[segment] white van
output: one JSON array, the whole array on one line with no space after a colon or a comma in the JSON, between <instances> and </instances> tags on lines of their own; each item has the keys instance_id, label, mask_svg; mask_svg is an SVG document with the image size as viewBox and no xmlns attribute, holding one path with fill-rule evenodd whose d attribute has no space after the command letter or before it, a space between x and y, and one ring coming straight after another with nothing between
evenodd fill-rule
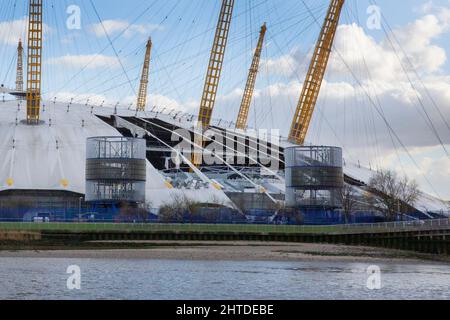
<instances>
[{"instance_id":1,"label":"white van","mask_svg":"<svg viewBox=\"0 0 450 320\"><path fill-rule=\"evenodd\" d=\"M49 217L43 217L35 216L37 217L33 217L33 222L35 223L39 223L50 222L50 221Z\"/></svg>"}]
</instances>

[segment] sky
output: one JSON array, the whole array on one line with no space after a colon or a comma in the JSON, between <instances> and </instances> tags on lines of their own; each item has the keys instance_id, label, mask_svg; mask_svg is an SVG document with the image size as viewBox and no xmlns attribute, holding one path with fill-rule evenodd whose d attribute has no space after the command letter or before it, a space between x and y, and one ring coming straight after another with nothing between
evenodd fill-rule
<instances>
[{"instance_id":1,"label":"sky","mask_svg":"<svg viewBox=\"0 0 450 320\"><path fill-rule=\"evenodd\" d=\"M447 57L450 52L450 2L446 0L406 0L400 1L378 0L346 0L328 69L307 139L312 144L343 146L345 159L373 169L391 169L418 181L423 190L445 199L450 199L450 65ZM135 103L146 42L150 36L153 42L148 100L149 105L197 114L208 60L221 1L214 0L44 0L43 94L45 99L112 106L127 107ZM329 0L236 0L214 117L235 122L252 56L261 25L266 21L268 28L249 121L249 126L264 129L279 129L283 135L287 134L299 96L313 47L328 5ZM14 87L17 40L25 38L27 8L23 0L0 0L0 82L9 87Z\"/></svg>"}]
</instances>

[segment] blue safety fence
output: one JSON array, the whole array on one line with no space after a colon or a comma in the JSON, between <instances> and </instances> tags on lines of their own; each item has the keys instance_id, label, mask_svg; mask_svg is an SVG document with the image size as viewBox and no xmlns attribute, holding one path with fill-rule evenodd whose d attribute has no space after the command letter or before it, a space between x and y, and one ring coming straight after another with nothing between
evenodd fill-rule
<instances>
[{"instance_id":1,"label":"blue safety fence","mask_svg":"<svg viewBox=\"0 0 450 320\"><path fill-rule=\"evenodd\" d=\"M380 213L372 212L356 212L346 217L342 211L310 210L287 211L259 210L249 210L242 213L229 208L197 208L194 213L188 211L180 213L173 217L158 217L156 208L146 210L129 208L125 211L121 208L113 206L106 207L102 206L92 206L84 208L0 208L0 221L29 222L108 222L127 223L131 222L162 223L184 223L243 224L270 224L293 225L328 225L373 223L386 222L385 218ZM415 212L405 215L398 215L397 221L425 220L431 218L419 212Z\"/></svg>"},{"instance_id":2,"label":"blue safety fence","mask_svg":"<svg viewBox=\"0 0 450 320\"><path fill-rule=\"evenodd\" d=\"M130 214L124 215L119 208L114 207L104 208L99 207L93 208L46 208L0 208L0 221L18 221L30 222L37 221L68 222L74 221L75 222L84 221L88 222L115 221L119 222L134 221L140 218L140 220L148 220L157 219L157 216L150 212L146 212L145 216L138 214Z\"/></svg>"}]
</instances>

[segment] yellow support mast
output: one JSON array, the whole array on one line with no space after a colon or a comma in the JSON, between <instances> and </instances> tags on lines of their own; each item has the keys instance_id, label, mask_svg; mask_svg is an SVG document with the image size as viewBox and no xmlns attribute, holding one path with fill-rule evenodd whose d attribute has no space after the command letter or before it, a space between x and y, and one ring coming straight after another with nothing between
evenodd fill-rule
<instances>
[{"instance_id":1,"label":"yellow support mast","mask_svg":"<svg viewBox=\"0 0 450 320\"><path fill-rule=\"evenodd\" d=\"M17 60L16 79L16 89L15 87L16 92L23 92L24 88L23 73L23 46L22 41L20 38L19 41L17 51Z\"/></svg>"},{"instance_id":2,"label":"yellow support mast","mask_svg":"<svg viewBox=\"0 0 450 320\"><path fill-rule=\"evenodd\" d=\"M150 37L147 43L145 58L143 66L140 84L139 92L137 102L137 110L140 111L145 111L147 102L147 95L149 78L150 60L151 55L152 43Z\"/></svg>"},{"instance_id":3,"label":"yellow support mast","mask_svg":"<svg viewBox=\"0 0 450 320\"><path fill-rule=\"evenodd\" d=\"M213 45L208 66L200 107L198 119L198 128L201 133L210 126L212 114L215 104L224 58L230 28L234 5L234 0L223 0L217 26ZM201 163L201 152L194 152L193 163L198 167ZM195 140L197 145L203 145L203 140L201 135L196 135Z\"/></svg>"},{"instance_id":4,"label":"yellow support mast","mask_svg":"<svg viewBox=\"0 0 450 320\"><path fill-rule=\"evenodd\" d=\"M26 93L27 107L27 124L39 124L40 116L41 86L41 73L42 51L43 16L42 5L42 0L29 0L29 13L28 34L27 79L27 89Z\"/></svg>"},{"instance_id":5,"label":"yellow support mast","mask_svg":"<svg viewBox=\"0 0 450 320\"><path fill-rule=\"evenodd\" d=\"M346 0L332 0L328 9L327 15L319 36L308 72L306 77L290 131L289 137L289 141L300 145L304 144L311 121L325 73L332 48L343 5Z\"/></svg>"},{"instance_id":6,"label":"yellow support mast","mask_svg":"<svg viewBox=\"0 0 450 320\"><path fill-rule=\"evenodd\" d=\"M248 116L250 108L257 77L263 45L265 36L267 29L265 22L261 28L259 39L254 55L251 67L249 73L241 104L240 109L236 123L236 129L246 129L247 125Z\"/></svg>"}]
</instances>

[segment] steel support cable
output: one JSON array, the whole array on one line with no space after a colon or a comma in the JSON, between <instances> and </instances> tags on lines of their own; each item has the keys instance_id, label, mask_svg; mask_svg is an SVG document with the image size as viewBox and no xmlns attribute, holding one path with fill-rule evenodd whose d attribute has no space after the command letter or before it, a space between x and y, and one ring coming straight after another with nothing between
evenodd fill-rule
<instances>
[{"instance_id":1,"label":"steel support cable","mask_svg":"<svg viewBox=\"0 0 450 320\"><path fill-rule=\"evenodd\" d=\"M101 91L98 93L96 94L102 94L121 87L126 84L129 83L129 80L127 80L123 82L115 85L106 89ZM136 81L140 78L138 77L131 79L131 81Z\"/></svg>"},{"instance_id":2,"label":"steel support cable","mask_svg":"<svg viewBox=\"0 0 450 320\"><path fill-rule=\"evenodd\" d=\"M207 34L210 32L215 30L215 26L204 31L189 38L182 42L167 49L166 50L159 53L159 56L172 52L175 49L179 47L184 45L189 42ZM246 13L248 11L244 11L244 12L234 15L234 20ZM239 41L237 40L241 40L245 37L243 37L238 39L232 38L230 38L230 42ZM255 8L262 4L261 3L254 6L252 7ZM205 50L203 50L208 52L211 50L209 49ZM266 0L262 2L265 3L269 0ZM214 21L215 18L210 21Z\"/></svg>"},{"instance_id":3,"label":"steel support cable","mask_svg":"<svg viewBox=\"0 0 450 320\"><path fill-rule=\"evenodd\" d=\"M94 76L87 80L82 82L78 87L74 88L74 92L85 86L93 81L94 81L98 82L99 76L99 74L102 74L110 71L113 67L113 66L109 65L104 67L102 71L100 73L96 73ZM129 53L125 55L123 55L123 58L127 58L132 55L137 55L140 51L145 49L145 46L139 46L138 48L134 49ZM103 83L107 82L112 81L116 78L122 76L122 73L117 74L115 75L114 73L110 72L110 75ZM133 70L137 68L142 66L142 63L139 63L139 64L130 68L127 69L129 70ZM88 88L91 90L99 86L97 82L97 85L93 87L91 86Z\"/></svg>"},{"instance_id":4,"label":"steel support cable","mask_svg":"<svg viewBox=\"0 0 450 320\"><path fill-rule=\"evenodd\" d=\"M222 158L217 155L213 152L209 150L205 150L202 146L199 145L187 138L175 132L144 119L141 119L142 121L161 128L162 129L170 132L178 136L193 146L197 148L201 148L204 152L208 152L206 153L210 154L219 160L224 164L230 169L241 177L248 182L254 186L254 187L264 191L263 193L267 195L274 203L278 203L278 201L271 196L263 186L259 185L254 182L248 177L241 172L239 171ZM203 134L201 136L205 137Z\"/></svg>"},{"instance_id":5,"label":"steel support cable","mask_svg":"<svg viewBox=\"0 0 450 320\"><path fill-rule=\"evenodd\" d=\"M155 3L154 2L149 6L139 15L120 33L115 37L112 41L116 40L129 30L133 23L140 19ZM70 82L76 77L82 73L96 58L98 54L90 60L79 72L72 77L69 81ZM98 79L98 73L96 76L87 81L85 81L79 86L75 89L77 90L85 85L89 82ZM99 54L103 53L109 46L109 44L103 48ZM102 73L110 70L112 68L109 66L104 69ZM103 83L111 81L112 75ZM131 52L123 57L127 57L135 53ZM102 22L100 18L100 22L104 30L105 30ZM111 41L110 37L105 33L109 41ZM131 82L131 87L135 95L133 86ZM97 15L97 19L99 19L98 13L94 10ZM79 94L74 97L76 98L82 94ZM120 58L117 60L121 63ZM121 64L123 72L123 65ZM114 46L112 50L115 50ZM126 71L125 73L126 77L127 75ZM110 91L109 89L105 91ZM117 75L121 76L122 74ZM64 86L68 84L66 83ZM91 98L91 96L87 98ZM116 76L113 77L116 78Z\"/></svg>"},{"instance_id":6,"label":"steel support cable","mask_svg":"<svg viewBox=\"0 0 450 320\"><path fill-rule=\"evenodd\" d=\"M418 91L415 86L407 71L403 65L399 56L392 42L387 33L386 32L387 38L396 56L399 61L400 65L408 80L410 84L413 89L415 94L422 109L427 118L429 123L428 122L429 127L432 131L438 140L438 141L442 147L449 158L450 158L450 154L446 148L434 124L427 111L423 102L418 93Z\"/></svg>"},{"instance_id":7,"label":"steel support cable","mask_svg":"<svg viewBox=\"0 0 450 320\"><path fill-rule=\"evenodd\" d=\"M290 29L305 21L301 20L294 23L283 29L273 33L273 26L281 23L270 24L270 30L267 31L270 33L270 40L274 41L280 53L283 54L282 50L276 41L274 40L276 35L280 34L284 34L285 31ZM297 37L305 33L315 23L312 22L303 27L299 30L301 31L296 32L294 37L286 43L284 47L289 47L290 42L294 41ZM255 126L256 128L256 123L263 122L267 119L268 113L261 112L259 116L255 114ZM271 106L270 114L272 121L272 127L273 125L273 111ZM271 105L270 86L270 79L268 79L269 86L269 95L270 103ZM268 78L269 78L268 66L266 63L266 73ZM267 60L267 47L265 47L265 55ZM300 65L305 61L306 57L299 63ZM322 10L322 6L316 9L318 11ZM302 12L301 15L306 14ZM292 71L294 69L290 66ZM291 104L291 110L293 107ZM256 108L254 108L254 109L256 113ZM285 75L286 79L288 77ZM294 15L297 16L299 15Z\"/></svg>"},{"instance_id":8,"label":"steel support cable","mask_svg":"<svg viewBox=\"0 0 450 320\"><path fill-rule=\"evenodd\" d=\"M64 20L64 16L61 17L61 11L68 7L67 0L59 1L61 0L56 1L48 1L49 10L48 11L48 24L53 26L57 30L65 30L65 24L64 27L60 25L60 18ZM57 45L63 43L62 32L56 32L55 36L57 39L57 41L48 41L47 43L45 52L49 52L49 56L56 57L60 55L57 49L61 50L61 46L58 47ZM53 64L47 64L46 71L45 75L55 83L59 83L66 79L64 79L62 77L64 73L54 71L59 67ZM47 95L55 92L50 92L51 85L48 84L48 82L44 81L45 88L42 89L43 95ZM79 54L80 50L76 41L69 43L75 46L76 53ZM74 68L75 66L72 61L65 61L64 63L69 65L69 68ZM63 49L70 50L68 42ZM58 7L59 4L62 7Z\"/></svg>"},{"instance_id":9,"label":"steel support cable","mask_svg":"<svg viewBox=\"0 0 450 320\"><path fill-rule=\"evenodd\" d=\"M420 166L418 164L412 156L405 144L402 141L395 131L392 127L390 123L384 115L384 113L379 110L376 104L370 96L368 92L364 90L369 99L370 103L373 105L380 116L383 120L389 131L390 130L391 131L395 138L408 156L415 166L420 170ZM362 83L358 80L356 76L352 71L350 67L345 61L338 51L335 50L335 51L343 62L348 70L350 71L355 80L361 88L363 88ZM423 176L435 193L440 198L439 194L434 188L434 187L426 176L423 173Z\"/></svg>"},{"instance_id":10,"label":"steel support cable","mask_svg":"<svg viewBox=\"0 0 450 320\"><path fill-rule=\"evenodd\" d=\"M394 136L392 131L388 129L388 133L392 144L396 154L396 156L399 162L403 172L406 177L406 172L403 165L399 152L397 145L395 142ZM381 116L386 117L383 110L381 102L378 96L379 95L374 94L374 98L377 105L379 112L383 115ZM370 81L372 81L372 77L366 61L364 56L363 58L364 66L367 73ZM368 101L370 104L370 91L367 96L367 93L366 96L368 97ZM373 111L373 108L370 109Z\"/></svg>"},{"instance_id":11,"label":"steel support cable","mask_svg":"<svg viewBox=\"0 0 450 320\"><path fill-rule=\"evenodd\" d=\"M114 70L116 66L114 63L108 64L100 69L95 71L95 76L89 79L85 79L86 78L85 73L81 72L80 77L86 80L80 81L80 84L73 91L77 91L84 86L87 90L88 93L91 89L90 82L98 80L100 75L101 75L109 79L114 75ZM90 52L95 52L105 44L103 42L98 35L94 37L94 41L90 41L92 31L87 28L82 28L83 32L84 32L86 41L90 48L91 48ZM83 12L86 12L86 14L92 13L89 3L85 3L83 0ZM98 20L98 19L93 12L93 16L89 18L93 22ZM96 59L98 57L94 55L92 59ZM127 56L123 56L122 59L127 58ZM133 13L137 9L132 9ZM97 49L92 50L93 46ZM112 40L114 41L117 39L116 37ZM118 51L120 54L121 50ZM71 1L73 0L66 0Z\"/></svg>"},{"instance_id":12,"label":"steel support cable","mask_svg":"<svg viewBox=\"0 0 450 320\"><path fill-rule=\"evenodd\" d=\"M403 165L398 149L398 148L392 133L389 129L388 133L397 158L400 164L402 170L405 176L406 176L406 172ZM362 62L367 76L370 82L373 82L373 78L370 71L366 60L363 54L362 56ZM385 117L384 111L383 111L381 102L378 96L379 95L374 94L374 98L380 111L383 115ZM369 103L370 103L370 92L367 94L365 94ZM371 114L373 114L373 108L370 108ZM359 24L359 17L355 16L358 22ZM374 121L374 117L372 115L372 121ZM378 151L381 156L381 152L379 149ZM374 128L376 131L375 125L374 123ZM378 138L376 139L377 143L378 143ZM375 133L376 137L378 136Z\"/></svg>"},{"instance_id":13,"label":"steel support cable","mask_svg":"<svg viewBox=\"0 0 450 320\"><path fill-rule=\"evenodd\" d=\"M118 117L124 122L128 123L132 126L138 127L139 129L143 130L149 135L155 139L162 145L168 148L173 151L185 161L185 162L193 171L203 182L206 182L214 186L214 182L191 163L179 150L177 150L165 142L161 139L155 134L146 129L142 128L135 124L130 122L122 117Z\"/></svg>"},{"instance_id":14,"label":"steel support cable","mask_svg":"<svg viewBox=\"0 0 450 320\"><path fill-rule=\"evenodd\" d=\"M172 86L176 93L180 101L182 101L181 95L178 89L175 85L175 83L172 78L168 72L168 70L170 67L174 67L174 65L172 64L170 65L166 65L157 69L160 71L164 71L166 74L168 79L164 85L162 85L162 87L166 87L167 86L166 84L168 83ZM193 58L200 56L201 51L195 55L188 58L185 58L180 60L179 63L182 64L182 62L192 60L192 58ZM161 54L157 54L155 58L160 59L159 57L163 55Z\"/></svg>"},{"instance_id":15,"label":"steel support cable","mask_svg":"<svg viewBox=\"0 0 450 320\"><path fill-rule=\"evenodd\" d=\"M420 167L416 161L412 156L405 144L401 140L384 115L384 113L379 110L376 104L367 92L368 91L364 90L370 102L375 108L377 112L380 116L389 130L390 130L405 152L415 166L420 170ZM333 44L333 49L349 71L354 79L363 90L364 88L360 80L356 76L352 70L338 50L337 51ZM435 194L440 198L439 194L426 176L424 174L422 175L425 179L425 180L429 185ZM302 0L306 8L308 9L307 4ZM314 16L313 16L319 26L320 24Z\"/></svg>"},{"instance_id":16,"label":"steel support cable","mask_svg":"<svg viewBox=\"0 0 450 320\"><path fill-rule=\"evenodd\" d=\"M270 110L271 123L271 127L274 127L273 105L272 102L271 88L272 84L271 83L269 73L268 66L266 63L266 69L265 67L266 74L267 86L268 90L267 91L269 104ZM267 50L268 52L267 46L265 46L264 51L265 57L267 61L268 54ZM256 120L256 114L255 116L255 122ZM265 121L265 119L262 120Z\"/></svg>"},{"instance_id":17,"label":"steel support cable","mask_svg":"<svg viewBox=\"0 0 450 320\"><path fill-rule=\"evenodd\" d=\"M319 113L323 118L327 125L330 129L338 142L343 146L345 147L346 145L339 137L337 133L334 129L329 121L322 111L321 108L316 108ZM289 68L291 69L292 73L301 84L302 81L297 72L293 67L292 64L288 64ZM283 54L281 47L273 36L270 37L271 41L272 40L279 52ZM293 106L291 102L290 105L292 113L293 113L294 106ZM306 61L307 56L305 56L303 61L299 64L301 64ZM270 30L268 30L268 31L270 35ZM317 20L315 22L317 25Z\"/></svg>"},{"instance_id":18,"label":"steel support cable","mask_svg":"<svg viewBox=\"0 0 450 320\"><path fill-rule=\"evenodd\" d=\"M13 55L9 64L8 63L8 67L6 68L6 72L3 83L1 84L5 84L9 75L9 74L13 68L13 66L17 61L17 54L15 55Z\"/></svg>"},{"instance_id":19,"label":"steel support cable","mask_svg":"<svg viewBox=\"0 0 450 320\"><path fill-rule=\"evenodd\" d=\"M93 86L90 86L90 90L92 91L95 89L115 80L116 79L122 76L122 72L118 74L113 74L105 80ZM96 80L98 82L99 78L98 80L99 75L97 74L91 78L74 89L76 91L79 89L92 81ZM141 62L137 64L127 69L130 71L141 68L142 67L142 63ZM131 52L130 54L124 56L124 59L125 58L135 53ZM75 99L82 94L78 94L73 98ZM108 66L107 68L108 70L112 67ZM145 47L140 49L145 49Z\"/></svg>"},{"instance_id":20,"label":"steel support cable","mask_svg":"<svg viewBox=\"0 0 450 320\"><path fill-rule=\"evenodd\" d=\"M358 128L358 132L363 129L364 133L364 137L361 134L354 134L353 137L360 137L361 141L364 138L363 144L361 145L366 145L368 147L372 145L371 141L372 136L370 133L370 116L371 114L373 119L373 113L368 114L365 109L367 109L366 100L365 95L355 95L356 105L361 105L366 107L364 109L360 108L356 108L356 112L359 112L359 119L363 119L365 121L353 121L353 123L362 125L362 128ZM361 70L359 77L367 76L363 67L363 63L359 59L363 60L364 57L360 50L356 50L360 53L360 59L356 55L352 55L353 58L352 65L357 65L356 70ZM354 15L350 4L345 7L343 11L349 21ZM370 152L373 153L371 157L367 154L367 158L377 158L377 150L378 146L377 139L375 139L376 143L374 148L370 148ZM376 135L376 129L374 125L372 128ZM358 24L359 26L359 17L356 17ZM371 162L369 159L369 166L371 169ZM348 48L344 49L347 53ZM352 116L354 115L355 111L353 111ZM371 110L370 106L368 109Z\"/></svg>"},{"instance_id":21,"label":"steel support cable","mask_svg":"<svg viewBox=\"0 0 450 320\"><path fill-rule=\"evenodd\" d=\"M202 137L205 138L211 142L214 142L220 145L232 150L233 151L237 151L237 150L234 149L227 146L226 145L213 140L209 137L204 135L205 134L201 134ZM171 130L168 129L158 125L154 123L144 119L141 119L141 121L147 122L162 129L167 131L172 132ZM263 165L258 162L254 159L248 156L243 153L238 151L238 155L239 154L242 155L247 158L263 167ZM279 179L284 183L284 179L279 176L274 172L270 170L267 171L270 171L272 173ZM173 132L175 134L179 136L181 136L175 132ZM193 132L196 134L198 133ZM204 148L201 149L205 150Z\"/></svg>"},{"instance_id":22,"label":"steel support cable","mask_svg":"<svg viewBox=\"0 0 450 320\"><path fill-rule=\"evenodd\" d=\"M161 26L172 14L175 9L178 5L178 3L175 3L175 5L171 7L171 8L167 14L164 14L163 12L164 18L159 22L158 26ZM137 37L135 34L134 36L130 37L130 38L119 50L120 53L125 49L129 47ZM164 7L164 4L158 11L154 12L152 12L153 16L156 16L156 14L160 14L160 13ZM144 45L139 45L145 47L145 43ZM149 21L152 21L150 20L152 19L148 18Z\"/></svg>"},{"instance_id":23,"label":"steel support cable","mask_svg":"<svg viewBox=\"0 0 450 320\"><path fill-rule=\"evenodd\" d=\"M11 19L14 19L14 14L8 11L11 9L11 0L7 0L9 1L7 4L0 6L0 17L5 17L4 21L11 21ZM6 30L8 28L3 28L4 32L0 33L0 36L2 40L2 42L9 43L11 42L11 33ZM1 56L6 56L7 49L8 45L5 45L0 48L0 52ZM4 68L2 64L6 62L6 59L2 59L0 63L1 63L1 70L5 69ZM0 20L1 21L3 21L3 19Z\"/></svg>"},{"instance_id":24,"label":"steel support cable","mask_svg":"<svg viewBox=\"0 0 450 320\"><path fill-rule=\"evenodd\" d=\"M199 33L203 36L198 40L197 50L193 51L196 54L192 55L190 59L185 61L190 61L189 63L182 61L186 59L181 59L181 54L183 50L186 46L188 42L181 40L181 46L177 46L177 49L180 54L177 58L177 61L181 63L180 67L185 66L183 70L178 70L183 74L190 74L194 75L195 73L199 74L191 80L190 86L186 85L186 81L179 86L184 89L181 95L185 96L190 95L189 90L194 91L199 91L202 89L195 87L198 79L199 85L203 79L203 74L195 72L195 67L200 70L204 68L204 63L203 59L197 59L198 57L202 57L207 55L210 51L209 45L210 41L207 35L211 35L211 31ZM193 35L198 34L199 24L196 24L194 29L185 37L188 39L193 39ZM213 25L216 19L215 15L211 14L208 20L205 20L206 26ZM212 12L216 12L221 3L218 1L213 3ZM161 88L167 88L169 91L167 83L170 82L166 80L165 85L161 84ZM193 21L199 21L198 16L196 16ZM199 13L204 11L200 10L199 9ZM175 64L173 68L176 68ZM208 28L207 30L212 30ZM209 48L203 49L205 47ZM186 58L186 55L183 56Z\"/></svg>"},{"instance_id":25,"label":"steel support cable","mask_svg":"<svg viewBox=\"0 0 450 320\"><path fill-rule=\"evenodd\" d=\"M96 89L101 87L109 83L110 82L115 82L116 79L122 77L122 74L117 74L108 78L102 82L100 82L95 85L90 87L90 90L93 91ZM142 67L142 64L139 64L127 69L130 71L132 71ZM80 96L84 94L78 94L74 96L74 100ZM78 86L80 87L75 88L75 91L81 88L83 85ZM140 78L134 78L131 80L135 80ZM91 97L95 95L93 92L91 95ZM96 75L98 81L98 74L97 76Z\"/></svg>"},{"instance_id":26,"label":"steel support cable","mask_svg":"<svg viewBox=\"0 0 450 320\"><path fill-rule=\"evenodd\" d=\"M369 108L371 113L371 117L373 125L374 135L375 133L375 139L377 147L377 152L379 157L381 158L381 151L379 147L379 142L377 132L378 131L376 127L375 126L375 118L373 112L373 108ZM398 160L401 166L403 172L406 177L406 175L405 170L399 154L397 146L395 143L394 138L391 132L388 129L388 133L392 144L396 154ZM369 80L369 81L373 82L373 79L367 63L366 59L364 55L362 55L362 63L367 76ZM379 97L374 92L375 99L378 106L381 112L384 114ZM358 24L359 22L359 16L358 18ZM369 103L371 102L368 99Z\"/></svg>"},{"instance_id":27,"label":"steel support cable","mask_svg":"<svg viewBox=\"0 0 450 320\"><path fill-rule=\"evenodd\" d=\"M270 155L266 152L261 152L263 151L253 148L255 147L249 146L248 147L252 150L258 152L263 155L271 158L280 162L284 164L285 162L278 158L270 154ZM212 127L209 129L217 133L222 133L224 132L213 127ZM241 136L240 137L246 139L247 137L248 136L242 135L240 135L238 132L237 134L233 132L236 138L237 137ZM239 141L233 141L238 143L237 144L247 147L245 143L242 142L238 140ZM271 146L270 151L279 152L279 150L277 150L272 147ZM260 140L257 137L255 137L257 146L260 145L260 143L257 143L258 140ZM227 138L225 139L229 140L231 139ZM252 139L253 139L253 137L249 137Z\"/></svg>"},{"instance_id":28,"label":"steel support cable","mask_svg":"<svg viewBox=\"0 0 450 320\"><path fill-rule=\"evenodd\" d=\"M386 28L382 25L382 29L402 69L410 84L413 89L419 103L426 118L423 118L437 139L439 143L448 157L450 157L450 155L432 120L430 116L426 110L425 106L421 98L418 93L418 91L408 72L402 62L402 60L396 49L394 44ZM395 35L391 28L391 32L392 36L397 43L398 46L402 52L410 67L414 72L418 78L427 93L430 97L430 99L434 104L434 101L423 83L414 66L398 40ZM439 112L442 117L444 122L447 126L450 130L450 128L440 112L440 111L436 104L435 106ZM390 28L390 26L383 15L383 19L388 26Z\"/></svg>"},{"instance_id":29,"label":"steel support cable","mask_svg":"<svg viewBox=\"0 0 450 320\"><path fill-rule=\"evenodd\" d=\"M180 66L185 65L186 61L192 62L195 58L199 56L200 51L190 57L186 57L186 47L187 43L185 41L184 44L172 52L176 54L174 59L170 59L171 61L170 65L167 64L160 67L159 69L155 68L155 75L161 70L168 74L168 81L166 79L166 83L171 82L178 96L181 97L186 95L186 92L181 92L177 89L185 86L175 86L169 73L168 70L174 70L177 72L175 68L179 65ZM177 40L175 43L180 42L184 39L189 38L195 33L198 28L198 24L197 22L201 16L203 12L202 8L206 7L205 6L205 1L197 1L198 6L193 8L195 13L190 23L190 27L182 30L188 31L184 33L182 32L177 32L178 35ZM164 85L158 81L160 88L167 88L169 91L168 85ZM179 71L182 74L190 74L187 70ZM202 45L199 45L199 50L201 50ZM160 57L156 58L161 61ZM213 17L211 14L211 20Z\"/></svg>"},{"instance_id":30,"label":"steel support cable","mask_svg":"<svg viewBox=\"0 0 450 320\"><path fill-rule=\"evenodd\" d=\"M275 172L267 168L262 164L250 156L244 153L234 149L224 144L214 140L212 138L205 135L199 131L193 130L193 133L202 137L202 138L214 143L216 143L224 147L229 150L236 151L237 154L243 156L248 159L254 162L260 166L265 168L267 171L271 173L276 177L282 182L283 182L284 184L285 180ZM144 119L142 119L142 120L167 131L172 132L178 136L180 136L179 134L175 132ZM199 147L199 145L191 141L195 146ZM200 148L204 151L208 151L210 150L206 150L204 149L206 148L202 147Z\"/></svg>"},{"instance_id":31,"label":"steel support cable","mask_svg":"<svg viewBox=\"0 0 450 320\"><path fill-rule=\"evenodd\" d=\"M137 81L138 77L133 80L129 78L127 73L118 54L118 53L113 44L113 42L123 35L132 26L134 22L140 19L144 14L146 12L155 4L153 3L148 7L131 23L125 28L122 32L112 39L108 35L102 22L98 15L98 12L94 9L98 19L99 19L103 29L118 60L122 68L123 74L125 74L131 89L134 95L137 95L133 86L133 81ZM74 75L70 81L72 80L82 72L94 61L96 57L92 58L78 73ZM175 8L178 6L179 2L177 2L171 9L169 13L162 20L159 25L166 21ZM105 51L109 45L105 46L99 54ZM126 57L134 53L133 51L125 56ZM109 82L111 79L106 80Z\"/></svg>"},{"instance_id":32,"label":"steel support cable","mask_svg":"<svg viewBox=\"0 0 450 320\"><path fill-rule=\"evenodd\" d=\"M66 27L64 20L61 24L59 17L63 21L65 17L60 14L64 9L69 7L70 3L66 0L64 0L61 4L61 0L51 1L51 7L52 15L49 14L49 17L53 17L56 30L64 30ZM64 39L61 35L61 32L56 32L56 36L59 41L48 41L47 45L49 48L48 52L51 52L53 57L57 57L58 55L57 49L58 49L56 44L59 44L59 50L62 51L61 45ZM46 70L48 70L47 73L50 79L54 79L54 83L58 81L58 76L61 76L62 73L55 71L58 67L51 64L47 64ZM78 55L81 51L78 45L78 41L73 41L69 44L73 44L77 53ZM50 93L50 85L47 85L47 88L43 89L44 94ZM75 66L73 62L69 61L71 68L74 68ZM63 49L69 50L68 43ZM62 6L58 8L56 6L60 4ZM83 76L82 83L85 79ZM82 31L86 33L84 29ZM88 39L87 35L85 39Z\"/></svg>"},{"instance_id":33,"label":"steel support cable","mask_svg":"<svg viewBox=\"0 0 450 320\"><path fill-rule=\"evenodd\" d=\"M269 29L268 32L269 36L268 34L269 40L270 40L274 43L279 53L280 53L283 57L284 53L274 35L283 34L288 29L284 28L281 32L274 33L273 30ZM301 29L300 32L297 32L288 43L292 41L305 32L310 29L310 27L314 24L314 20L312 23L308 24ZM292 63L288 63L288 65L294 75L295 75L299 82L301 82L301 81L298 76L297 70L294 70ZM298 65L302 65L306 60L307 57L306 54L304 58L303 56L303 60L297 63ZM289 103L290 105L291 113L293 113L295 107L291 104L293 103ZM289 76L285 75L285 79L289 79ZM276 7L274 7L274 12L277 12ZM319 7L317 11L318 11L322 8ZM290 26L294 26L298 24L294 24ZM283 47L287 47L287 44L286 46Z\"/></svg>"},{"instance_id":34,"label":"steel support cable","mask_svg":"<svg viewBox=\"0 0 450 320\"><path fill-rule=\"evenodd\" d=\"M136 97L137 99L137 94L135 88L134 88L126 70L114 45L107 31L99 14L93 2L93 0L89 0L97 17L108 40L110 45L113 50L113 51L116 56L117 60L118 60L123 72L127 79L130 86L132 92Z\"/></svg>"},{"instance_id":35,"label":"steel support cable","mask_svg":"<svg viewBox=\"0 0 450 320\"><path fill-rule=\"evenodd\" d=\"M171 8L169 11L161 21L158 25L162 25L173 13L174 11L180 3L181 2L176 2ZM156 52L156 50L157 49L153 48L153 52ZM133 87L132 83L131 86ZM136 81L137 83L137 80Z\"/></svg>"},{"instance_id":36,"label":"steel support cable","mask_svg":"<svg viewBox=\"0 0 450 320\"><path fill-rule=\"evenodd\" d=\"M177 88L174 84L174 82L171 77L170 74L168 74L167 70L164 70L167 75L168 81L169 83L173 88L175 92L179 98L180 102L182 100L181 96ZM159 57L164 53L162 53L155 55L155 59L159 59ZM248 10L244 11L245 12L251 10L251 9L260 5L261 5L260 3L256 5L255 5ZM180 44L176 46L182 46L186 43L184 42L183 42ZM210 51L209 49L208 52ZM240 16L239 14L238 16Z\"/></svg>"},{"instance_id":37,"label":"steel support cable","mask_svg":"<svg viewBox=\"0 0 450 320\"><path fill-rule=\"evenodd\" d=\"M391 33L402 51L407 61L411 68L411 69L417 77L422 86L423 86L424 90L435 108L438 112L442 120L446 125L449 130L450 130L450 124L445 118L436 102L431 94L420 76L417 71L409 57L404 51L402 47L400 45L398 40L383 13L381 13L381 15L385 23L391 32ZM375 3L371 0L372 4L377 4Z\"/></svg>"},{"instance_id":38,"label":"steel support cable","mask_svg":"<svg viewBox=\"0 0 450 320\"><path fill-rule=\"evenodd\" d=\"M88 62L75 74L61 87L57 90L57 92L61 91L64 88L74 79L80 74L95 61L96 57L104 52L109 46L109 44L108 44L97 54ZM114 37L113 41L114 41L121 37L124 33L128 31L131 26L149 11L153 6L156 2L156 0L154 0L154 2L139 14L130 24L115 37Z\"/></svg>"},{"instance_id":39,"label":"steel support cable","mask_svg":"<svg viewBox=\"0 0 450 320\"><path fill-rule=\"evenodd\" d=\"M10 0L11 5L10 3L2 7L5 11L5 21L14 21L16 14L17 0ZM5 32L7 32L7 35L0 34L1 38L5 40L2 40L7 43L11 41L11 37L14 35L5 28ZM8 47L9 46L5 45L0 49L2 49L2 53L0 56L7 56ZM2 84L5 84L10 71L9 68L0 68L3 70L3 69L7 69L7 72L4 78L4 80ZM2 59L2 64L7 61L6 59ZM8 12L8 8L9 10L12 6L11 12L9 14ZM0 18L2 16L1 12L0 14Z\"/></svg>"},{"instance_id":40,"label":"steel support cable","mask_svg":"<svg viewBox=\"0 0 450 320\"><path fill-rule=\"evenodd\" d=\"M86 67L88 65L93 62L91 61L87 63L87 65L82 68L82 70L72 77L72 78L69 82L74 78L80 74ZM113 39L115 40L119 37L125 32L128 30L124 30L123 32ZM168 16L167 15L161 23L165 21L166 20ZM158 57L162 55L163 54L158 54L160 55L156 55L156 58L160 58ZM138 20L142 14L137 18L134 20ZM84 82L82 85L78 87L78 88L86 84ZM101 51L102 53L108 46ZM171 11L172 12L173 10L176 6L174 6ZM93 78L89 81L91 81L96 78ZM258 6L259 5L255 5L254 7ZM94 58L92 60L95 60L95 56ZM166 51L166 53L168 52L170 51Z\"/></svg>"}]
</instances>

